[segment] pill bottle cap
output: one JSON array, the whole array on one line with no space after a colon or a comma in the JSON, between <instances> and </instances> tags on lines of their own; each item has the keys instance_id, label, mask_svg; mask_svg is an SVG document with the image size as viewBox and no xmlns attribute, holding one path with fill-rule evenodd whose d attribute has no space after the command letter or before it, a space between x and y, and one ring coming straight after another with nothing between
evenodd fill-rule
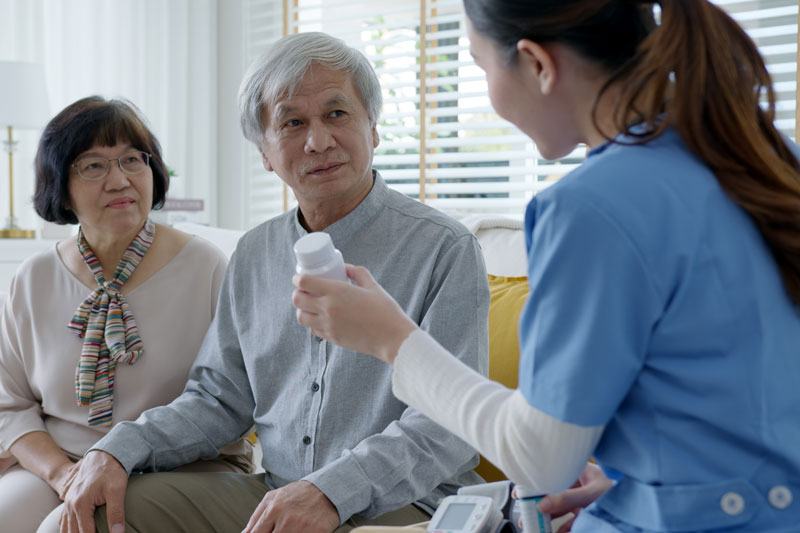
<instances>
[{"instance_id":1,"label":"pill bottle cap","mask_svg":"<svg viewBox=\"0 0 800 533\"><path fill-rule=\"evenodd\" d=\"M313 232L302 237L294 244L294 251L299 265L306 269L312 269L326 264L335 259L335 249L331 238L327 233L321 232Z\"/></svg>"}]
</instances>

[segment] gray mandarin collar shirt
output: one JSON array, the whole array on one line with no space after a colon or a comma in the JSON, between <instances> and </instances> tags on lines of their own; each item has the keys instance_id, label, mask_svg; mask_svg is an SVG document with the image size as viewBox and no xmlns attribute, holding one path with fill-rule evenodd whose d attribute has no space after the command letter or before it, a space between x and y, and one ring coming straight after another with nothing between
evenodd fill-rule
<instances>
[{"instance_id":1,"label":"gray mandarin collar shirt","mask_svg":"<svg viewBox=\"0 0 800 533\"><path fill-rule=\"evenodd\" d=\"M429 509L462 485L481 482L472 469L478 463L474 449L395 398L391 391L391 366L367 355L349 351L316 337L297 323L291 296L295 261L292 244L308 232L300 225L297 209L263 223L241 237L226 273L216 313L182 395L168 405L146 411L137 421L119 424L94 447L114 455L127 470L167 470L200 458L214 458L219 447L240 438L255 424L268 486L273 489L303 478L321 489L336 507L343 522L356 512L371 518L413 502ZM389 188L376 171L373 189L351 213L325 229L347 262L366 266L377 280L422 328L468 365L487 375L489 290L481 252L474 236L458 222ZM124 367L116 378L124 379Z\"/></svg>"}]
</instances>

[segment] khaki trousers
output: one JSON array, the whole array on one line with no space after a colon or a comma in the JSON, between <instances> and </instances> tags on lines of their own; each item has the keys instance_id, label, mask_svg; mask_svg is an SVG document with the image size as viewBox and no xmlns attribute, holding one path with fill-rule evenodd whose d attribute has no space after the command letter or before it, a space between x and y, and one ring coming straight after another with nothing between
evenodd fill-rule
<instances>
[{"instance_id":1,"label":"khaki trousers","mask_svg":"<svg viewBox=\"0 0 800 533\"><path fill-rule=\"evenodd\" d=\"M264 474L164 472L132 475L129 481L125 499L126 533L190 532L195 533L239 533L245 528L250 517L268 490L264 482ZM346 533L357 527L365 525L382 525L401 526L429 520L431 516L412 505L410 505L371 520L356 515L337 529L335 533ZM96 509L95 521L98 532L107 533L106 506Z\"/></svg>"}]
</instances>

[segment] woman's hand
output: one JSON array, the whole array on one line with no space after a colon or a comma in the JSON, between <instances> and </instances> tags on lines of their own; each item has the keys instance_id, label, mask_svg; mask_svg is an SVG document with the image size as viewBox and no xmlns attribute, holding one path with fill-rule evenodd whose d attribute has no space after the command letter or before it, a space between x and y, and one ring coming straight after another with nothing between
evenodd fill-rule
<instances>
[{"instance_id":1,"label":"woman's hand","mask_svg":"<svg viewBox=\"0 0 800 533\"><path fill-rule=\"evenodd\" d=\"M293 282L296 287L292 300L297 310L297 319L300 324L309 328L313 333L347 349L372 355L390 364L394 361L401 344L417 326L383 288L376 282L366 268L347 265L347 275L357 286L337 281L333 281L306 275L294 275Z\"/></svg>"},{"instance_id":2,"label":"woman's hand","mask_svg":"<svg viewBox=\"0 0 800 533\"><path fill-rule=\"evenodd\" d=\"M570 531L573 522L582 509L596 500L612 487L613 482L605 476L600 468L595 464L588 462L579 478L571 488L561 493L547 496L539 502L539 509L544 513L548 513L554 518L559 517L571 512L576 516L561 526L556 533L566 533Z\"/></svg>"},{"instance_id":3,"label":"woman's hand","mask_svg":"<svg viewBox=\"0 0 800 533\"><path fill-rule=\"evenodd\" d=\"M0 476L4 473L9 469L18 463L17 459L13 456L8 456L10 457L0 458Z\"/></svg>"}]
</instances>

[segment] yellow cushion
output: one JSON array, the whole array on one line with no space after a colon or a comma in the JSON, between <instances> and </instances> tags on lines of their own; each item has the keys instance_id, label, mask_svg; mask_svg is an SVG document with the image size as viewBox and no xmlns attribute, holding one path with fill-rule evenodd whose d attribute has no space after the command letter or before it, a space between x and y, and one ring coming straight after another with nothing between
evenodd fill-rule
<instances>
[{"instance_id":1,"label":"yellow cushion","mask_svg":"<svg viewBox=\"0 0 800 533\"><path fill-rule=\"evenodd\" d=\"M489 313L489 378L515 390L518 384L519 344L518 333L519 317L529 292L527 277L505 277L488 275L491 298ZM475 471L488 482L507 479L500 471L481 456L481 461Z\"/></svg>"}]
</instances>

